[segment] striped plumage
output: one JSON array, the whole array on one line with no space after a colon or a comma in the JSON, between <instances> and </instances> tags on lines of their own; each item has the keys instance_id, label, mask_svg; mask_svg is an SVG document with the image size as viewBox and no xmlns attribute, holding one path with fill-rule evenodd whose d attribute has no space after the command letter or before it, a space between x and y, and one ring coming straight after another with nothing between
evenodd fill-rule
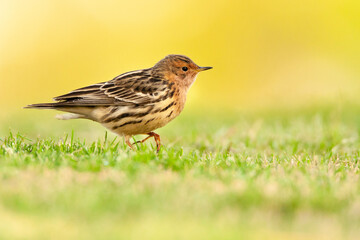
<instances>
[{"instance_id":1,"label":"striped plumage","mask_svg":"<svg viewBox=\"0 0 360 240\"><path fill-rule=\"evenodd\" d=\"M92 120L100 123L114 133L124 136L127 144L132 148L132 145L129 140L131 136L139 134L147 134L150 136L142 141L144 141L150 137L154 137L157 144L157 151L160 147L160 137L152 131L165 125L179 115L183 108L185 103L188 90L194 81L198 73L203 70L211 69L211 67L200 67L187 57L182 55L168 55L151 68L124 73L107 82L100 83L77 89L67 94L53 98L57 102L51 103L32 104L25 108L31 108L54 109L71 113L62 115L58 118L63 119L68 119L83 118Z\"/></svg>"}]
</instances>

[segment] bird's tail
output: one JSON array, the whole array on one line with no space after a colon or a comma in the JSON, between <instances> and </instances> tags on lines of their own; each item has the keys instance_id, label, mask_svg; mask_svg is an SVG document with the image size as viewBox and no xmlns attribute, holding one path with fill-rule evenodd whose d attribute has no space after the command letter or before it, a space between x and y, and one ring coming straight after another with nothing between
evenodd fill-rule
<instances>
[{"instance_id":1,"label":"bird's tail","mask_svg":"<svg viewBox=\"0 0 360 240\"><path fill-rule=\"evenodd\" d=\"M90 116L93 109L94 108L88 107L69 107L69 104L60 102L56 102L54 103L46 103L32 104L24 107L24 108L29 109L53 109L65 112L69 112L66 114L56 115L56 118L60 120L65 120L81 118L92 119Z\"/></svg>"},{"instance_id":2,"label":"bird's tail","mask_svg":"<svg viewBox=\"0 0 360 240\"><path fill-rule=\"evenodd\" d=\"M24 108L31 109L29 108L42 109L55 109L61 107L60 105L59 107L59 103L41 103L37 104L31 104L24 107Z\"/></svg>"}]
</instances>

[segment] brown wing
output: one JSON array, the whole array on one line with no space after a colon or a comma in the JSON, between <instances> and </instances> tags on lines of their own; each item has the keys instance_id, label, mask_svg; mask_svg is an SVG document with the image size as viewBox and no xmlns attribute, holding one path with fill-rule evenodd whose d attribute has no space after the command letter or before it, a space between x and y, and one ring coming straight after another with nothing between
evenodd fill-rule
<instances>
[{"instance_id":1,"label":"brown wing","mask_svg":"<svg viewBox=\"0 0 360 240\"><path fill-rule=\"evenodd\" d=\"M145 69L122 74L110 81L100 83L77 89L67 94L53 98L54 100L67 105L68 106L95 106L118 105L127 105L131 104L140 105L146 105L155 103L164 99L168 96L172 83L162 79L160 77L151 75L150 69Z\"/></svg>"}]
</instances>

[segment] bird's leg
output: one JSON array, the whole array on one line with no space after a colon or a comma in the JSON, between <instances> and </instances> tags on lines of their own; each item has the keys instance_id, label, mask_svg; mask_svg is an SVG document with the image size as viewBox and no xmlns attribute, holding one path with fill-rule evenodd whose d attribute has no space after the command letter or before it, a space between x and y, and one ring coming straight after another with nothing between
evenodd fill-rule
<instances>
[{"instance_id":1,"label":"bird's leg","mask_svg":"<svg viewBox=\"0 0 360 240\"><path fill-rule=\"evenodd\" d=\"M154 137L157 147L157 152L159 152L161 144L160 139L160 135L157 134L153 132L150 132L146 134L149 135L149 136L144 139L140 141L135 142L134 144L137 143L143 143L147 140L152 137Z\"/></svg>"},{"instance_id":2,"label":"bird's leg","mask_svg":"<svg viewBox=\"0 0 360 240\"><path fill-rule=\"evenodd\" d=\"M154 137L155 141L157 145L157 154L159 152L161 145L160 135L157 134L153 132L151 132Z\"/></svg>"},{"instance_id":3,"label":"bird's leg","mask_svg":"<svg viewBox=\"0 0 360 240\"><path fill-rule=\"evenodd\" d=\"M143 143L150 138L153 137L153 136L149 134L149 136L142 140L138 141L137 141L134 143L133 144L139 143Z\"/></svg>"},{"instance_id":4,"label":"bird's leg","mask_svg":"<svg viewBox=\"0 0 360 240\"><path fill-rule=\"evenodd\" d=\"M124 137L125 142L132 150L136 150L135 149L131 143L130 142L130 137L132 136L127 135L125 136Z\"/></svg>"}]
</instances>

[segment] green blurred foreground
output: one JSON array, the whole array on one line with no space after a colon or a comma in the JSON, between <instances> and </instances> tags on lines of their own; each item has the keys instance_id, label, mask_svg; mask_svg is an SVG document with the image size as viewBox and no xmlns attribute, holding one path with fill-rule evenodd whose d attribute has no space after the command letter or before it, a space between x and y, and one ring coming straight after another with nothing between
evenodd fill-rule
<instances>
[{"instance_id":1,"label":"green blurred foreground","mask_svg":"<svg viewBox=\"0 0 360 240\"><path fill-rule=\"evenodd\" d=\"M360 183L359 176L360 154L360 109L356 107L294 111L285 113L231 114L185 114L160 131L165 146L156 156L152 140L145 145L138 145L138 151L132 151L113 135L107 135L104 130L94 123L83 120L69 121L57 121L52 119L51 112L28 112L3 119L1 124L0 159L0 239L218 239L325 239L360 239Z\"/></svg>"}]
</instances>

